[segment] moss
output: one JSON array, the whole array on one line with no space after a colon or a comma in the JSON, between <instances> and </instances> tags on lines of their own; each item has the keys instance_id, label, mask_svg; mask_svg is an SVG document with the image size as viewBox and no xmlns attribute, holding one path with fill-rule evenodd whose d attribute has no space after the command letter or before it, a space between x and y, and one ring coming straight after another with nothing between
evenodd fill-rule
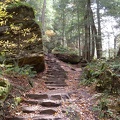
<instances>
[{"instance_id":1,"label":"moss","mask_svg":"<svg viewBox=\"0 0 120 120\"><path fill-rule=\"evenodd\" d=\"M11 9L23 6L26 6L28 8L32 8L30 5L25 2L17 1L18 2L13 2L8 4L7 7L7 9Z\"/></svg>"}]
</instances>

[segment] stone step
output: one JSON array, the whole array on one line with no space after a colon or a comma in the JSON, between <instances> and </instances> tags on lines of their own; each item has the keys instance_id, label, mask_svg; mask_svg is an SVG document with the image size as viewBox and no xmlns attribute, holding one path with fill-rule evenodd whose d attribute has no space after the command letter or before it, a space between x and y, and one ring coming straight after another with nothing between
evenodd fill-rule
<instances>
[{"instance_id":1,"label":"stone step","mask_svg":"<svg viewBox=\"0 0 120 120\"><path fill-rule=\"evenodd\" d=\"M9 116L11 117L6 117L5 120L63 120L63 119L59 117L55 117L54 115L47 114L49 115L46 114L44 115L36 115L33 117L23 117L19 116L13 117ZM46 111L49 112L50 112L50 111ZM53 112L51 112L51 113L52 113Z\"/></svg>"},{"instance_id":2,"label":"stone step","mask_svg":"<svg viewBox=\"0 0 120 120\"><path fill-rule=\"evenodd\" d=\"M52 90L57 90L62 89L63 91L64 87L59 87L51 86L47 86L47 89Z\"/></svg>"},{"instance_id":3,"label":"stone step","mask_svg":"<svg viewBox=\"0 0 120 120\"><path fill-rule=\"evenodd\" d=\"M47 84L47 86L51 86L60 87L64 87L68 85L66 84Z\"/></svg>"},{"instance_id":4,"label":"stone step","mask_svg":"<svg viewBox=\"0 0 120 120\"><path fill-rule=\"evenodd\" d=\"M27 97L31 99L48 99L48 95L46 94L26 94L26 98Z\"/></svg>"},{"instance_id":5,"label":"stone step","mask_svg":"<svg viewBox=\"0 0 120 120\"><path fill-rule=\"evenodd\" d=\"M61 94L52 94L50 97L51 100L60 100L65 99L63 100L70 99L70 96L67 94L63 94L59 93Z\"/></svg>"},{"instance_id":6,"label":"stone step","mask_svg":"<svg viewBox=\"0 0 120 120\"><path fill-rule=\"evenodd\" d=\"M54 95L51 95L50 98L52 100L62 100L62 99L61 95L56 95L58 94Z\"/></svg>"},{"instance_id":7,"label":"stone step","mask_svg":"<svg viewBox=\"0 0 120 120\"><path fill-rule=\"evenodd\" d=\"M41 114L53 115L58 112L56 111L58 110L54 109L48 108L50 109L44 109L40 111L40 115Z\"/></svg>"},{"instance_id":8,"label":"stone step","mask_svg":"<svg viewBox=\"0 0 120 120\"><path fill-rule=\"evenodd\" d=\"M60 79L53 79L49 78L48 80L45 80L45 83L48 84L53 84L51 83L58 84L66 84L64 80Z\"/></svg>"},{"instance_id":9,"label":"stone step","mask_svg":"<svg viewBox=\"0 0 120 120\"><path fill-rule=\"evenodd\" d=\"M24 102L28 104L34 105L39 104L40 104L41 101L39 100L35 100L27 99L22 102Z\"/></svg>"},{"instance_id":10,"label":"stone step","mask_svg":"<svg viewBox=\"0 0 120 120\"><path fill-rule=\"evenodd\" d=\"M60 101L50 100L43 100L40 104L41 106L46 107L57 107L61 106L61 102Z\"/></svg>"},{"instance_id":11,"label":"stone step","mask_svg":"<svg viewBox=\"0 0 120 120\"><path fill-rule=\"evenodd\" d=\"M56 83L56 81L45 81L45 84L51 84Z\"/></svg>"},{"instance_id":12,"label":"stone step","mask_svg":"<svg viewBox=\"0 0 120 120\"><path fill-rule=\"evenodd\" d=\"M47 78L44 80L49 81L53 81L62 83L66 80L64 78L56 77L54 78Z\"/></svg>"},{"instance_id":13,"label":"stone step","mask_svg":"<svg viewBox=\"0 0 120 120\"><path fill-rule=\"evenodd\" d=\"M41 116L35 116L37 117L33 117L32 120L63 120L63 119L59 117L49 116L43 116L45 117Z\"/></svg>"},{"instance_id":14,"label":"stone step","mask_svg":"<svg viewBox=\"0 0 120 120\"><path fill-rule=\"evenodd\" d=\"M25 117L23 117L19 116L15 117L9 116L11 117L7 116L6 115L5 120L27 120L27 118Z\"/></svg>"},{"instance_id":15,"label":"stone step","mask_svg":"<svg viewBox=\"0 0 120 120\"><path fill-rule=\"evenodd\" d=\"M23 108L22 106L22 111L25 113L32 113L38 111L39 111L40 107L38 106L24 106Z\"/></svg>"},{"instance_id":16,"label":"stone step","mask_svg":"<svg viewBox=\"0 0 120 120\"><path fill-rule=\"evenodd\" d=\"M61 105L61 103L60 99L58 99L54 100L56 99L51 100L53 99L49 100L51 99L38 100L32 100L28 99L30 100L24 100L25 103L33 105L40 105L44 107L57 107ZM33 111L32 109L31 112ZM59 100L59 101L58 102L58 100ZM27 109L27 108L26 107L26 109Z\"/></svg>"}]
</instances>

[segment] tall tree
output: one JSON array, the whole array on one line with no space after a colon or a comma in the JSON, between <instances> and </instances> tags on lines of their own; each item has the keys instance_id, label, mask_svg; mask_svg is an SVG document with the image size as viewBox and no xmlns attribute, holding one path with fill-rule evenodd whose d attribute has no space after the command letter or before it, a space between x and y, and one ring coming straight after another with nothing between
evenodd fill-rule
<instances>
[{"instance_id":1,"label":"tall tree","mask_svg":"<svg viewBox=\"0 0 120 120\"><path fill-rule=\"evenodd\" d=\"M88 60L90 60L90 14L91 4L90 0L87 0L86 9L85 18L84 16L85 24L85 40L84 53L84 58Z\"/></svg>"},{"instance_id":2,"label":"tall tree","mask_svg":"<svg viewBox=\"0 0 120 120\"><path fill-rule=\"evenodd\" d=\"M42 26L42 33L44 36L45 32L45 16L46 4L46 0L44 0L43 3L42 14L41 18Z\"/></svg>"},{"instance_id":3,"label":"tall tree","mask_svg":"<svg viewBox=\"0 0 120 120\"><path fill-rule=\"evenodd\" d=\"M98 42L96 44L98 45L96 46L97 48L96 47L97 51L97 58L101 58L102 56L102 44L101 31L101 27L100 14L100 1L98 0L96 0L97 6L97 14L98 28L98 32L97 37L98 37L96 42Z\"/></svg>"}]
</instances>

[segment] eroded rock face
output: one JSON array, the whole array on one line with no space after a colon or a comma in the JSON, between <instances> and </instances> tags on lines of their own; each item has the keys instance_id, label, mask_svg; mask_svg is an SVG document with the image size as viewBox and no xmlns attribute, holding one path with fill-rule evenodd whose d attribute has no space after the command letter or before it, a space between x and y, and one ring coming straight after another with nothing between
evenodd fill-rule
<instances>
[{"instance_id":1,"label":"eroded rock face","mask_svg":"<svg viewBox=\"0 0 120 120\"><path fill-rule=\"evenodd\" d=\"M32 8L22 4L18 5L16 4L18 3L13 3L9 4L6 10L8 17L6 18L2 18L6 20L6 24L2 26L0 26L0 52L5 52L6 58L7 58L6 63L9 63L17 60L19 65L22 66L27 64L29 65L33 65L36 71L38 72L43 71L45 67L44 63L44 59L42 42L42 38L41 31L39 25L34 21L35 17L34 12Z\"/></svg>"}]
</instances>

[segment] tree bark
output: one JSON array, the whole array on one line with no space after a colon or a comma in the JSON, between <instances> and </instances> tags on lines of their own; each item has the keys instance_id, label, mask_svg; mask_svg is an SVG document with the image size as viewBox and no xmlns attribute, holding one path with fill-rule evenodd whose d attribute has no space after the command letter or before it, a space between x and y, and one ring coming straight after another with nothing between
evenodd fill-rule
<instances>
[{"instance_id":1,"label":"tree bark","mask_svg":"<svg viewBox=\"0 0 120 120\"><path fill-rule=\"evenodd\" d=\"M100 7L99 0L96 0L97 6L97 13L98 27L98 33L97 38L98 36L97 43L97 47L96 45L97 49L96 47L97 51L97 57L98 59L102 57L102 45L101 32L101 27L100 14Z\"/></svg>"},{"instance_id":2,"label":"tree bark","mask_svg":"<svg viewBox=\"0 0 120 120\"><path fill-rule=\"evenodd\" d=\"M117 54L118 57L120 57L120 46Z\"/></svg>"},{"instance_id":3,"label":"tree bark","mask_svg":"<svg viewBox=\"0 0 120 120\"><path fill-rule=\"evenodd\" d=\"M78 44L79 52L79 56L81 56L81 45L80 32L80 24L79 26L80 22L80 18L79 13L80 15L79 8L79 3L78 5L79 1L79 0L76 1L77 9L77 17L78 29Z\"/></svg>"},{"instance_id":4,"label":"tree bark","mask_svg":"<svg viewBox=\"0 0 120 120\"><path fill-rule=\"evenodd\" d=\"M42 23L42 33L44 36L45 32L45 14L46 4L46 0L44 0L43 4L42 13L41 21Z\"/></svg>"},{"instance_id":5,"label":"tree bark","mask_svg":"<svg viewBox=\"0 0 120 120\"><path fill-rule=\"evenodd\" d=\"M90 12L91 4L90 0L87 0L87 6L86 13L84 18L85 22L85 41L84 52L85 60L86 58L89 62L90 60Z\"/></svg>"},{"instance_id":6,"label":"tree bark","mask_svg":"<svg viewBox=\"0 0 120 120\"><path fill-rule=\"evenodd\" d=\"M63 25L62 36L63 45L65 48L66 42L65 38L66 40L65 33L65 10L63 10L62 19L63 23L62 23Z\"/></svg>"},{"instance_id":7,"label":"tree bark","mask_svg":"<svg viewBox=\"0 0 120 120\"><path fill-rule=\"evenodd\" d=\"M97 31L94 20L93 16L93 12L91 8L90 10L91 18L91 24L92 38L92 49L91 60L94 56L95 52L95 42L96 44L96 50L98 48L97 44L98 46L97 41L98 37L97 36Z\"/></svg>"}]
</instances>

